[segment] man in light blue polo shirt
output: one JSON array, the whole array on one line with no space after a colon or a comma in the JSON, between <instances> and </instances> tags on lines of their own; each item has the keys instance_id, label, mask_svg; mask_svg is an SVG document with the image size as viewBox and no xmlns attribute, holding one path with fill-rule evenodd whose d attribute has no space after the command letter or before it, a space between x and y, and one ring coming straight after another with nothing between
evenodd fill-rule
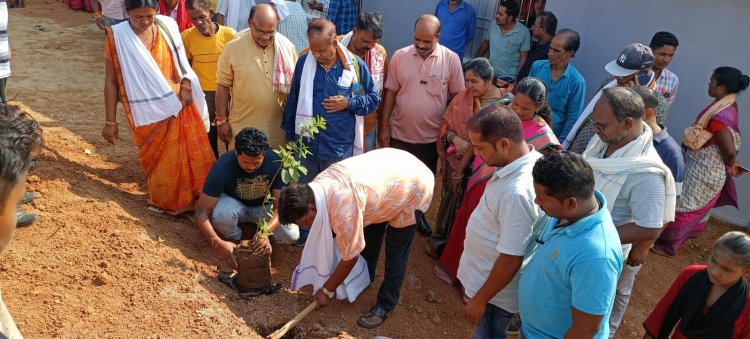
<instances>
[{"instance_id":1,"label":"man in light blue polo shirt","mask_svg":"<svg viewBox=\"0 0 750 339\"><path fill-rule=\"evenodd\" d=\"M482 43L477 54L477 57L483 56L489 49L489 59L495 71L496 76L498 79L508 83L515 81L519 70L525 62L531 47L531 41L529 29L517 20L520 10L515 1L509 0L501 2L497 8L497 12L495 17L497 25L491 25L488 36Z\"/></svg>"},{"instance_id":2,"label":"man in light blue polo shirt","mask_svg":"<svg viewBox=\"0 0 750 339\"><path fill-rule=\"evenodd\" d=\"M529 76L537 78L544 82L547 88L549 103L552 109L553 123L552 129L558 139L564 140L574 125L583 109L586 90L586 83L584 78L580 73L570 62L570 58L574 56L580 45L580 37L577 32L569 29L561 29L554 37L551 42L548 56L550 60L540 60L533 64Z\"/></svg>"},{"instance_id":3,"label":"man in light blue polo shirt","mask_svg":"<svg viewBox=\"0 0 750 339\"><path fill-rule=\"evenodd\" d=\"M541 338L607 338L609 334L608 319L613 307L615 291L623 264L623 257L619 237L602 194L594 190L595 181L592 169L583 157L571 152L557 152L546 155L537 161L532 172L537 205L552 219L537 235L532 243L537 246L522 270L519 286L519 304L523 336L530 339Z\"/></svg>"},{"instance_id":4,"label":"man in light blue polo shirt","mask_svg":"<svg viewBox=\"0 0 750 339\"><path fill-rule=\"evenodd\" d=\"M472 5L462 0L440 0L437 5L435 12L435 16L440 20L441 26L439 43L448 48L457 54L461 60L463 60L466 46L474 39L476 32L476 11Z\"/></svg>"}]
</instances>

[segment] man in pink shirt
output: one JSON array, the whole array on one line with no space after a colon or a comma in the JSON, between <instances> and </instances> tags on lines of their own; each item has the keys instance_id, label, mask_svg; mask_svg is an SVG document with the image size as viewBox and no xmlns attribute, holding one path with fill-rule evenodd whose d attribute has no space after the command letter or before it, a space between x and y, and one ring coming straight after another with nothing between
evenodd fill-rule
<instances>
[{"instance_id":1,"label":"man in pink shirt","mask_svg":"<svg viewBox=\"0 0 750 339\"><path fill-rule=\"evenodd\" d=\"M419 159L435 174L438 157L436 143L442 118L450 97L465 88L461 63L457 54L438 43L440 36L440 21L434 15L422 15L415 24L414 44L396 51L391 59L386 79L382 113L379 120L378 140L381 147L392 147L408 151ZM418 214L418 231L428 237L432 231L424 218L423 214ZM402 167L398 163L391 163L395 166Z\"/></svg>"},{"instance_id":2,"label":"man in pink shirt","mask_svg":"<svg viewBox=\"0 0 750 339\"><path fill-rule=\"evenodd\" d=\"M322 172L309 184L292 186L282 189L278 203L279 221L283 224L296 223L300 228L330 227L335 236L335 243L341 255L340 261L315 296L319 309L327 305L337 289L349 275L361 255L368 265L370 283L374 280L378 257L385 236L385 269L383 281L377 295L377 301L370 311L359 319L358 324L366 328L375 328L381 324L398 303L401 285L405 276L409 253L416 228L415 211L425 211L431 203L434 185L434 175L421 161L405 151L389 148L384 148L346 159L332 165ZM313 234L315 230L311 230L307 246L313 245ZM319 272L321 276L330 272Z\"/></svg>"}]
</instances>

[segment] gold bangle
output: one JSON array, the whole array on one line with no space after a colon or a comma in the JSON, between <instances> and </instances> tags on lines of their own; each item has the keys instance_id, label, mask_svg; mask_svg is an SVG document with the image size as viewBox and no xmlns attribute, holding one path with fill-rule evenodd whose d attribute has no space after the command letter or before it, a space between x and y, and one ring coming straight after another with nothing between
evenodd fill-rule
<instances>
[{"instance_id":1,"label":"gold bangle","mask_svg":"<svg viewBox=\"0 0 750 339\"><path fill-rule=\"evenodd\" d=\"M95 19L98 19L102 17L102 14L100 13L94 13L93 15Z\"/></svg>"},{"instance_id":2,"label":"gold bangle","mask_svg":"<svg viewBox=\"0 0 750 339\"><path fill-rule=\"evenodd\" d=\"M116 126L119 125L115 122L109 121L105 121L105 125L112 126Z\"/></svg>"}]
</instances>

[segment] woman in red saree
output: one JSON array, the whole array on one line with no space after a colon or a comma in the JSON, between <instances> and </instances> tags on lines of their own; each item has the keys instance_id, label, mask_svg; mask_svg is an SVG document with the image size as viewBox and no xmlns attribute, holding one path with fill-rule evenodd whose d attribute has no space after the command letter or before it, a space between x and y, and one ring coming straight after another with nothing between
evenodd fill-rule
<instances>
[{"instance_id":1,"label":"woman in red saree","mask_svg":"<svg viewBox=\"0 0 750 339\"><path fill-rule=\"evenodd\" d=\"M175 22L168 18L156 15L156 0L125 0L126 6L130 20L108 28L105 43L105 124L102 131L104 139L113 144L118 140L117 101L122 102L124 114L139 153L141 164L145 171L150 204L171 214L176 215L192 210L196 196L201 192L204 181L215 159L207 138L207 115L200 85L185 58L182 44Z\"/></svg>"}]
</instances>

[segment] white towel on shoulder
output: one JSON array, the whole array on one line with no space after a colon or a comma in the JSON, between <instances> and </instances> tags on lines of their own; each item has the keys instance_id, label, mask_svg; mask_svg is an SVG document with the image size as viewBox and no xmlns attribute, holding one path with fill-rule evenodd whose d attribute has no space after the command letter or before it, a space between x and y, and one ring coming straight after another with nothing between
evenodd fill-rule
<instances>
[{"instance_id":1,"label":"white towel on shoulder","mask_svg":"<svg viewBox=\"0 0 750 339\"><path fill-rule=\"evenodd\" d=\"M327 211L325 192L319 184L313 182L309 184L314 193L317 212L301 256L300 263L292 274L291 289L295 291L307 285L313 285L313 294L320 290L333 273L341 258L338 248L334 240ZM358 256L357 263L344 281L336 290L336 299L346 299L350 302L354 302L358 296L370 283L367 263L362 257Z\"/></svg>"},{"instance_id":2,"label":"white towel on shoulder","mask_svg":"<svg viewBox=\"0 0 750 339\"><path fill-rule=\"evenodd\" d=\"M313 100L314 80L317 67L317 60L311 52L308 52L306 57L301 76L295 122L295 134L300 135L301 127L312 121L313 115ZM358 155L363 153L364 147L364 117L356 114L355 119L355 124L353 148L353 155ZM358 74L354 67L358 67L357 62L353 54L343 45L337 41L337 48L341 49L346 59L346 64L343 68ZM360 81L354 75L354 81Z\"/></svg>"},{"instance_id":3,"label":"white towel on shoulder","mask_svg":"<svg viewBox=\"0 0 750 339\"><path fill-rule=\"evenodd\" d=\"M161 121L172 116L177 116L182 109L182 104L177 96L163 75L158 65L149 52L126 21L112 27L119 62L123 76L123 80L135 126L139 127ZM177 72L181 74L177 57L187 72L181 78L187 78L191 81L193 101L203 119L207 132L209 129L208 112L204 95L197 76L190 67L184 49L179 30L175 21L168 17L157 14L157 19L164 23L176 46L172 46L166 32L156 25L170 49Z\"/></svg>"},{"instance_id":4,"label":"white towel on shoulder","mask_svg":"<svg viewBox=\"0 0 750 339\"><path fill-rule=\"evenodd\" d=\"M601 140L598 135L594 135L583 154L584 157L591 166L594 172L596 187L605 197L610 213L618 196L627 179L629 174L642 173L654 173L663 176L665 181L664 213L663 220L665 224L674 220L677 193L675 182L670 169L665 165L653 147L653 133L651 129L646 123L642 122L643 130L637 139L614 152L607 159L600 156L605 153L608 145Z\"/></svg>"}]
</instances>

